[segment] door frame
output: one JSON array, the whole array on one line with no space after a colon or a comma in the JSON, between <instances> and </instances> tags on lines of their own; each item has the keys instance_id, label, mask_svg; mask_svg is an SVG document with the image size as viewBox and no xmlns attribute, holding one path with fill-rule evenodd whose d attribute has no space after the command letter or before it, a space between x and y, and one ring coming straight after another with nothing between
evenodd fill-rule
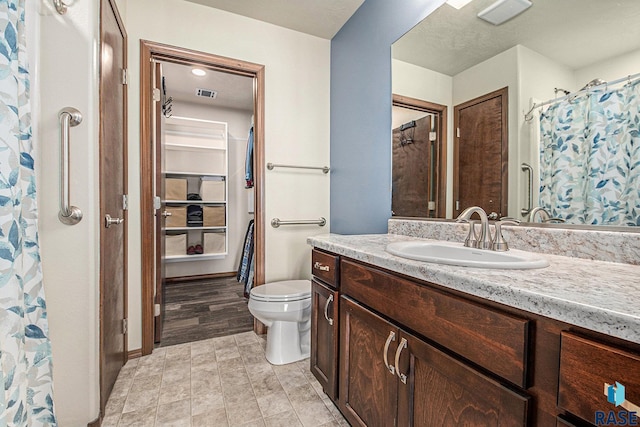
<instances>
[{"instance_id":1,"label":"door frame","mask_svg":"<svg viewBox=\"0 0 640 427\"><path fill-rule=\"evenodd\" d=\"M446 105L439 104L414 98L392 94L392 106L395 106L430 113L439 117L438 132L439 147L437 157L437 170L438 182L436 188L436 200L438 200L437 207L435 214L436 218L446 218L447 196L447 128L448 120L447 113L448 109Z\"/></svg>"},{"instance_id":2,"label":"door frame","mask_svg":"<svg viewBox=\"0 0 640 427\"><path fill-rule=\"evenodd\" d=\"M501 97L501 107L502 111L501 118L502 122L501 133L502 142L501 151L502 158L501 163L502 178L501 195L502 200L500 208L503 214L508 212L508 180L509 146L508 98L508 87L502 88L454 106L454 132L453 163L453 190L452 211L456 216L456 201L459 200L459 137L456 132L459 126L459 110L487 101L492 98Z\"/></svg>"},{"instance_id":3,"label":"door frame","mask_svg":"<svg viewBox=\"0 0 640 427\"><path fill-rule=\"evenodd\" d=\"M141 223L142 323L142 355L151 354L154 346L154 318L155 258L153 184L154 158L153 147L152 116L155 112L153 97L152 67L154 59L192 66L200 66L219 71L250 77L254 78L254 167L255 185L254 189L255 207L255 273L254 278L256 285L263 284L265 279L265 215L264 204L265 146L264 131L265 109L265 65L253 63L193 50L140 39L140 131Z\"/></svg>"}]
</instances>

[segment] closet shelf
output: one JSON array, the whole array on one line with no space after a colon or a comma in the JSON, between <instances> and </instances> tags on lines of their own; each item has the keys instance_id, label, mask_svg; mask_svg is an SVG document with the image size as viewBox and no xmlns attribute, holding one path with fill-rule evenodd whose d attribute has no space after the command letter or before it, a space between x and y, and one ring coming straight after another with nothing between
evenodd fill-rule
<instances>
[{"instance_id":1,"label":"closet shelf","mask_svg":"<svg viewBox=\"0 0 640 427\"><path fill-rule=\"evenodd\" d=\"M164 143L164 147L169 150L197 151L224 151L227 149L220 147L210 147L202 146L194 144L186 144L168 143Z\"/></svg>"},{"instance_id":2,"label":"closet shelf","mask_svg":"<svg viewBox=\"0 0 640 427\"><path fill-rule=\"evenodd\" d=\"M224 258L227 254L227 252L223 252L219 253L206 254L186 255L175 255L165 256L164 261L170 263L177 262L200 261L207 260L220 259Z\"/></svg>"},{"instance_id":3,"label":"closet shelf","mask_svg":"<svg viewBox=\"0 0 640 427\"><path fill-rule=\"evenodd\" d=\"M216 200L217 201L205 200L163 200L162 202L168 205L217 205L222 206L226 204L226 201L222 201Z\"/></svg>"},{"instance_id":4,"label":"closet shelf","mask_svg":"<svg viewBox=\"0 0 640 427\"><path fill-rule=\"evenodd\" d=\"M190 227L187 226L183 227L166 227L164 230L167 232L174 232L197 231L213 231L222 232L226 231L227 226L223 226L197 227L194 226Z\"/></svg>"},{"instance_id":5,"label":"closet shelf","mask_svg":"<svg viewBox=\"0 0 640 427\"><path fill-rule=\"evenodd\" d=\"M173 177L206 177L219 178L220 182L226 180L227 175L225 174L201 173L202 172L172 171L165 171L163 174L170 178Z\"/></svg>"}]
</instances>

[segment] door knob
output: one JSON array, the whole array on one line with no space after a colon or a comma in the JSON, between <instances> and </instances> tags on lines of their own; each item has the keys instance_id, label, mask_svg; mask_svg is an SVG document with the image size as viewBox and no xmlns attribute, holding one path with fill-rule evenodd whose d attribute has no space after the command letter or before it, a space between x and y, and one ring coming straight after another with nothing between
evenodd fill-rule
<instances>
[{"instance_id":1,"label":"door knob","mask_svg":"<svg viewBox=\"0 0 640 427\"><path fill-rule=\"evenodd\" d=\"M162 212L162 214L165 218L168 217L172 216L172 213L165 210L165 211Z\"/></svg>"},{"instance_id":2,"label":"door knob","mask_svg":"<svg viewBox=\"0 0 640 427\"><path fill-rule=\"evenodd\" d=\"M111 225L118 225L124 222L124 218L113 218L108 214L106 214L105 217L105 228L110 228Z\"/></svg>"}]
</instances>

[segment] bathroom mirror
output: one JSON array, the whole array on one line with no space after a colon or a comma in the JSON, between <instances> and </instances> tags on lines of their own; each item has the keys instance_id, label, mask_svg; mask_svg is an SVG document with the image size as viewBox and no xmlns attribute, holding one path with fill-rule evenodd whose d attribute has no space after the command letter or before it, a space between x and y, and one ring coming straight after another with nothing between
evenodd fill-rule
<instances>
[{"instance_id":1,"label":"bathroom mirror","mask_svg":"<svg viewBox=\"0 0 640 427\"><path fill-rule=\"evenodd\" d=\"M425 160L429 165L427 194L422 215L412 211L393 213L399 216L413 216L451 219L471 202L460 203L460 187L467 188L475 182L461 167L463 160L456 141L458 120L462 123L469 106L488 100L493 102L494 116L502 119L504 147L492 149L480 148L467 161L485 173L491 169L497 185L494 192L500 200L490 195L483 200L497 215L514 217L526 222L532 209L545 201L540 199L540 140L540 111L546 112L552 104L532 110L531 120L524 120L533 105L574 94L596 78L611 82L622 80L619 84L596 86L582 97L621 88L640 73L640 9L636 0L532 0L533 5L520 15L497 26L479 19L477 14L493 4L496 0L475 0L458 10L446 3L392 45L392 88L394 99L393 143L411 148L411 126L427 116L427 140L437 138L432 134L441 126L443 134L428 152L433 154ZM431 109L417 108L412 102L446 107L440 124ZM402 170L415 170L403 165L399 168L393 163L394 180L406 178ZM566 163L550 173L560 177L574 167ZM565 224L581 224L572 215L563 212ZM594 190L607 190L602 180L594 185ZM603 224L607 221L586 220L586 225ZM540 214L535 222L549 219ZM628 224L612 221L611 225L619 226ZM607 200L610 205L620 200ZM467 139L474 139L474 130ZM493 161L488 157L493 150ZM599 198L599 193L588 196ZM499 92L500 101L494 101Z\"/></svg>"}]
</instances>

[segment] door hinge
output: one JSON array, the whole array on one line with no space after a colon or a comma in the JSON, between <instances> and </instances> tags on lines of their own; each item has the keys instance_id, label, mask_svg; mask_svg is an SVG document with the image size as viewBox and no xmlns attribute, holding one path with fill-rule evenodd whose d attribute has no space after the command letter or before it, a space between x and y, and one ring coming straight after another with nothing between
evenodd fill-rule
<instances>
[{"instance_id":1,"label":"door hinge","mask_svg":"<svg viewBox=\"0 0 640 427\"><path fill-rule=\"evenodd\" d=\"M159 102L161 99L161 94L160 89L154 87L152 97L153 95L153 101Z\"/></svg>"},{"instance_id":2,"label":"door hinge","mask_svg":"<svg viewBox=\"0 0 640 427\"><path fill-rule=\"evenodd\" d=\"M123 85L127 85L128 83L128 70L126 69L121 69L121 82Z\"/></svg>"},{"instance_id":3,"label":"door hinge","mask_svg":"<svg viewBox=\"0 0 640 427\"><path fill-rule=\"evenodd\" d=\"M459 200L456 200L455 205L455 209L456 211L460 210L460 204Z\"/></svg>"},{"instance_id":4,"label":"door hinge","mask_svg":"<svg viewBox=\"0 0 640 427\"><path fill-rule=\"evenodd\" d=\"M125 194L123 194L122 197L122 210L124 211L128 210L128 196Z\"/></svg>"},{"instance_id":5,"label":"door hinge","mask_svg":"<svg viewBox=\"0 0 640 427\"><path fill-rule=\"evenodd\" d=\"M460 136L460 130L459 126L456 130L456 134L459 139Z\"/></svg>"},{"instance_id":6,"label":"door hinge","mask_svg":"<svg viewBox=\"0 0 640 427\"><path fill-rule=\"evenodd\" d=\"M127 319L122 319L122 334L125 334L126 336L128 329L128 323Z\"/></svg>"},{"instance_id":7,"label":"door hinge","mask_svg":"<svg viewBox=\"0 0 640 427\"><path fill-rule=\"evenodd\" d=\"M156 317L160 316L161 312L161 308L160 304L154 304L154 317Z\"/></svg>"},{"instance_id":8,"label":"door hinge","mask_svg":"<svg viewBox=\"0 0 640 427\"><path fill-rule=\"evenodd\" d=\"M161 208L161 198L158 196L154 196L153 202L154 206L154 210L155 208L156 210Z\"/></svg>"}]
</instances>

